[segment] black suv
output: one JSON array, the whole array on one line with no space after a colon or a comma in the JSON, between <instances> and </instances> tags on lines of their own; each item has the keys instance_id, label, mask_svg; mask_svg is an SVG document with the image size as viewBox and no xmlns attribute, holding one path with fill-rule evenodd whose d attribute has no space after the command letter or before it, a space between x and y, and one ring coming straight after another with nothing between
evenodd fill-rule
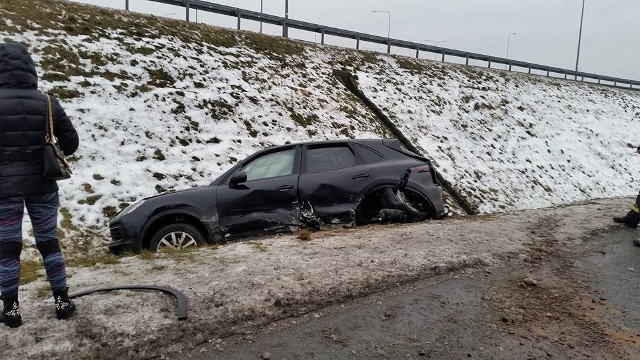
<instances>
[{"instance_id":1,"label":"black suv","mask_svg":"<svg viewBox=\"0 0 640 360\"><path fill-rule=\"evenodd\" d=\"M404 149L397 140L368 139L364 140L343 140L301 143L272 147L258 152L241 161L210 184L142 199L132 204L115 216L110 223L112 241L109 246L111 251L150 249L155 250L165 247L181 248L215 242L221 242L230 237L234 238L287 231L302 227L315 228L333 224L359 225L376 222L405 222L444 217L445 213L441 192L436 180L436 173L429 160Z\"/></svg>"}]
</instances>

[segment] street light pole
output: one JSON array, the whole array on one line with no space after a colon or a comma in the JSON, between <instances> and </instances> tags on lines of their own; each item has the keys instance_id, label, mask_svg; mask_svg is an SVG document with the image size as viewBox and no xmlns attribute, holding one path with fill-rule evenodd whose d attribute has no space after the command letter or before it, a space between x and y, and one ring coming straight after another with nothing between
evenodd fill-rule
<instances>
[{"instance_id":1,"label":"street light pole","mask_svg":"<svg viewBox=\"0 0 640 360\"><path fill-rule=\"evenodd\" d=\"M509 55L510 39L511 35L517 35L516 33L510 32L508 35L507 47L506 54L506 60L509 60ZM507 68L507 64L505 64L505 69Z\"/></svg>"},{"instance_id":2,"label":"street light pole","mask_svg":"<svg viewBox=\"0 0 640 360\"><path fill-rule=\"evenodd\" d=\"M382 10L372 10L372 13L386 13L388 16L388 29L387 38L388 44L387 53L390 53L390 48L391 46L390 41L390 37L391 17L391 13L390 11Z\"/></svg>"},{"instance_id":3,"label":"street light pole","mask_svg":"<svg viewBox=\"0 0 640 360\"><path fill-rule=\"evenodd\" d=\"M577 73L578 69L579 59L580 54L581 36L582 32L583 20L584 12L585 0L583 0L582 4L582 8L580 24L579 37L578 43L577 54L575 70ZM576 74L576 78L577 80L577 76Z\"/></svg>"}]
</instances>

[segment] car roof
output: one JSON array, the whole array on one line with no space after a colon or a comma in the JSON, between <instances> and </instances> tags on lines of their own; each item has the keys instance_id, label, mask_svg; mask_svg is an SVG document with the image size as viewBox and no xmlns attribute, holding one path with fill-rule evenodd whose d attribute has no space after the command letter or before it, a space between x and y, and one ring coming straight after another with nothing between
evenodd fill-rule
<instances>
[{"instance_id":1,"label":"car roof","mask_svg":"<svg viewBox=\"0 0 640 360\"><path fill-rule=\"evenodd\" d=\"M341 143L352 143L363 144L363 145L375 143L378 144L384 141L398 141L395 139L337 139L333 140L329 140L313 141L292 143L267 147L262 150L270 150L292 146L305 145L327 145Z\"/></svg>"}]
</instances>

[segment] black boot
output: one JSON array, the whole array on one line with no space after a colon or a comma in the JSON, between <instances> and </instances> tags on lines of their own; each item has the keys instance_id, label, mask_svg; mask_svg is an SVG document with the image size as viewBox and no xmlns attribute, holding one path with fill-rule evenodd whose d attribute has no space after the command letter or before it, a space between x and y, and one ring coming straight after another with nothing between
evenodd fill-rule
<instances>
[{"instance_id":1,"label":"black boot","mask_svg":"<svg viewBox=\"0 0 640 360\"><path fill-rule=\"evenodd\" d=\"M58 320L65 319L71 316L75 310L76 307L73 301L69 299L68 294L68 288L63 289L65 290L57 291L53 290L53 294L55 303L56 315Z\"/></svg>"},{"instance_id":2,"label":"black boot","mask_svg":"<svg viewBox=\"0 0 640 360\"><path fill-rule=\"evenodd\" d=\"M10 298L2 298L3 304L3 309L2 314L3 318L2 320L8 327L16 328L22 325L21 315L19 307L19 302L17 296Z\"/></svg>"},{"instance_id":3,"label":"black boot","mask_svg":"<svg viewBox=\"0 0 640 360\"><path fill-rule=\"evenodd\" d=\"M633 228L637 228L640 221L640 213L637 212L633 210L631 210L623 217L615 217L613 218L614 222L618 223L622 223L628 226Z\"/></svg>"}]
</instances>

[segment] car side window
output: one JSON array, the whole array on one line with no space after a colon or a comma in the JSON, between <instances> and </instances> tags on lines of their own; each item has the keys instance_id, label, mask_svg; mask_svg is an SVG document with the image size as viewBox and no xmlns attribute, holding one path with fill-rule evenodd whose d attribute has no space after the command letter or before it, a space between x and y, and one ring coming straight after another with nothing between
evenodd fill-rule
<instances>
[{"instance_id":1,"label":"car side window","mask_svg":"<svg viewBox=\"0 0 640 360\"><path fill-rule=\"evenodd\" d=\"M247 175L247 181L257 180L293 174L295 161L295 148L263 155L251 161L242 168Z\"/></svg>"},{"instance_id":2,"label":"car side window","mask_svg":"<svg viewBox=\"0 0 640 360\"><path fill-rule=\"evenodd\" d=\"M361 158L364 163L373 163L381 161L385 158L378 152L374 150L367 147L356 144L352 144L353 147L357 155Z\"/></svg>"},{"instance_id":3,"label":"car side window","mask_svg":"<svg viewBox=\"0 0 640 360\"><path fill-rule=\"evenodd\" d=\"M351 167L356 165L356 157L348 146L326 146L324 147L309 147L306 152L306 172L311 173L337 169Z\"/></svg>"}]
</instances>

